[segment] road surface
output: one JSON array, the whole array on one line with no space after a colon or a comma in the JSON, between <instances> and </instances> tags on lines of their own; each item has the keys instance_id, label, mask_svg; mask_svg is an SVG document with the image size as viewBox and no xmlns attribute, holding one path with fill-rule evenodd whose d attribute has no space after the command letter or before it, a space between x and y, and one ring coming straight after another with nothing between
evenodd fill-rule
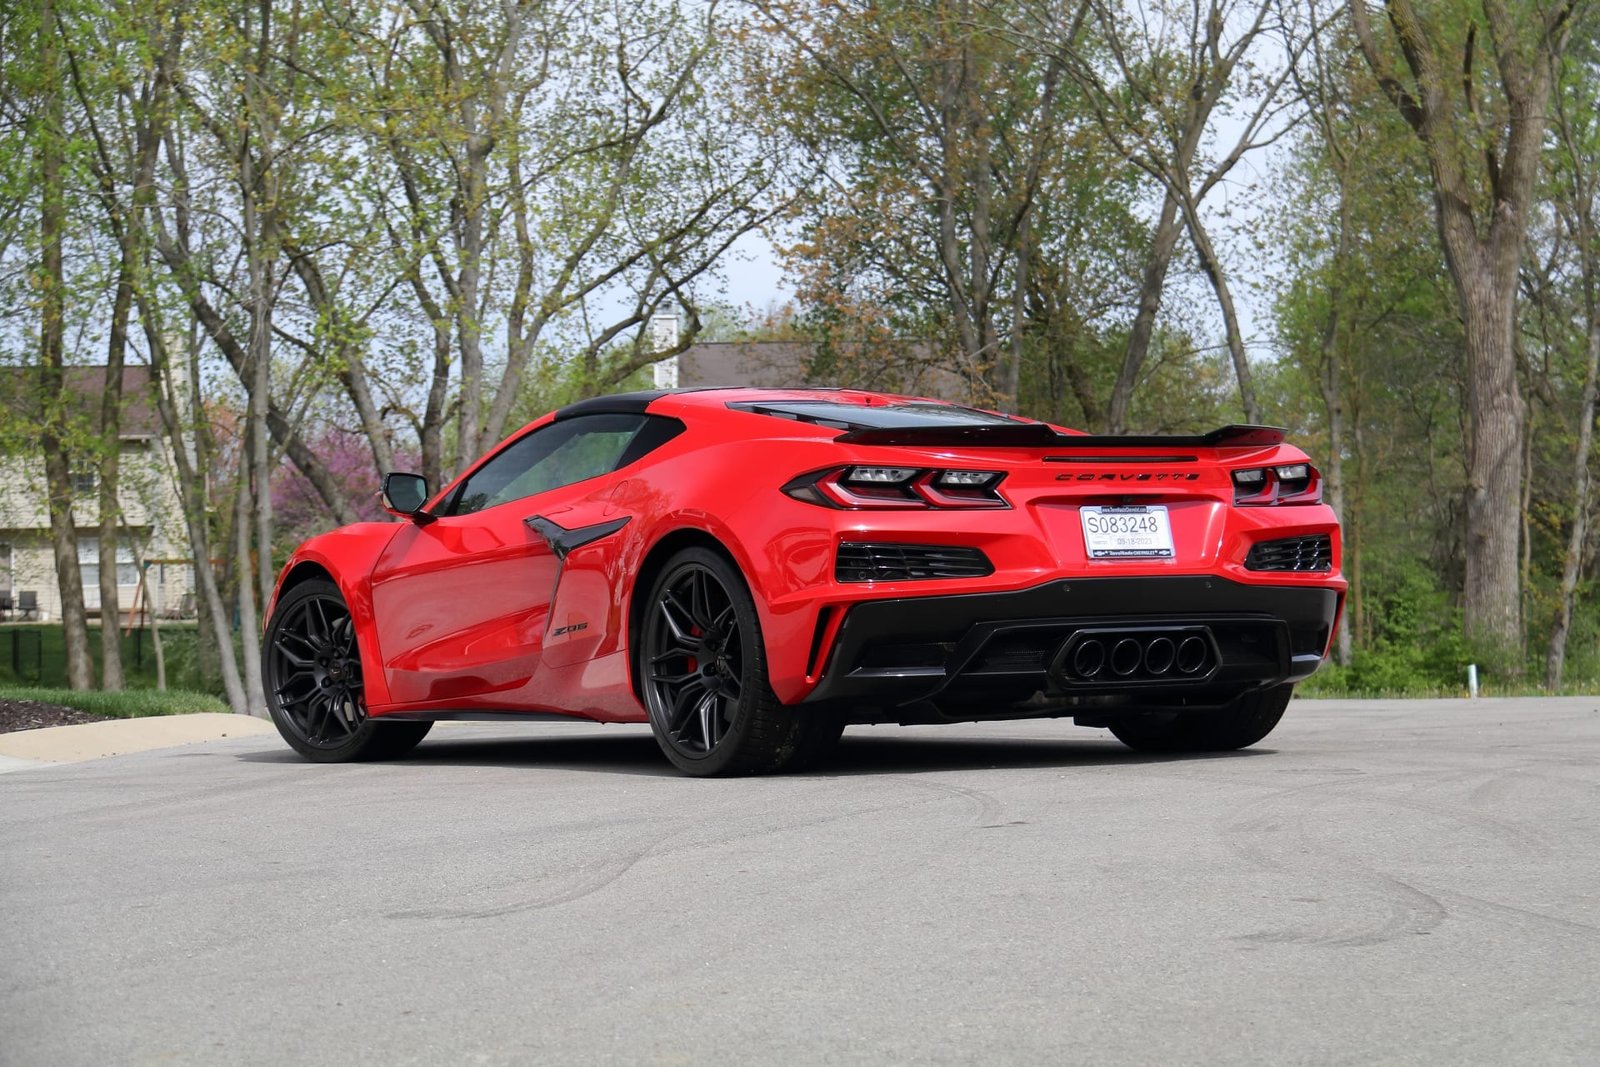
<instances>
[{"instance_id":1,"label":"road surface","mask_svg":"<svg viewBox=\"0 0 1600 1067\"><path fill-rule=\"evenodd\" d=\"M270 737L250 737L0 775L0 1064L1001 1063L1596 1063L1600 1043L1600 697L1538 700L1294 702L1282 727L1255 751L1211 758L1147 758L1067 721L849 730L837 762L818 775L703 782L675 775L642 729L558 724L443 726L405 763L314 767Z\"/></svg>"}]
</instances>

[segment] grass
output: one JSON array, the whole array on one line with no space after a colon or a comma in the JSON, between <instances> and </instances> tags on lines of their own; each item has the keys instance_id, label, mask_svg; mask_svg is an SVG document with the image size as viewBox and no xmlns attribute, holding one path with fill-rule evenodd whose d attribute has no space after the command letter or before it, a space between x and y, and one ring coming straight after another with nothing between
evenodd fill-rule
<instances>
[{"instance_id":1,"label":"grass","mask_svg":"<svg viewBox=\"0 0 1600 1067\"><path fill-rule=\"evenodd\" d=\"M1465 685L1445 686L1423 682L1403 687L1370 689L1354 688L1340 684L1336 675L1325 670L1296 685L1295 696L1309 699L1467 699L1471 695ZM1600 696L1600 680L1579 678L1567 682L1555 690L1532 681L1510 682L1484 680L1480 685L1479 696L1486 698L1542 697L1561 696Z\"/></svg>"},{"instance_id":2,"label":"grass","mask_svg":"<svg viewBox=\"0 0 1600 1067\"><path fill-rule=\"evenodd\" d=\"M116 718L128 718L209 712L227 713L230 709L222 700L209 694L183 690L127 690L119 692L93 691L75 691L63 688L17 687L0 685L0 699L23 700L69 707L91 714Z\"/></svg>"}]
</instances>

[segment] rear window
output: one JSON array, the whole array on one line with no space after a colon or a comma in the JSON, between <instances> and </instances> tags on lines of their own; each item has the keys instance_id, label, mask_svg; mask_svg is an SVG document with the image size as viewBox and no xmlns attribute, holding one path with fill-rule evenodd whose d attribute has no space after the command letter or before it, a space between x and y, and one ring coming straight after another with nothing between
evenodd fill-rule
<instances>
[{"instance_id":1,"label":"rear window","mask_svg":"<svg viewBox=\"0 0 1600 1067\"><path fill-rule=\"evenodd\" d=\"M728 405L735 409L844 430L1013 425L1029 425L1027 420L1015 419L960 405L911 401L868 406L831 401L785 400L768 402L738 402Z\"/></svg>"}]
</instances>

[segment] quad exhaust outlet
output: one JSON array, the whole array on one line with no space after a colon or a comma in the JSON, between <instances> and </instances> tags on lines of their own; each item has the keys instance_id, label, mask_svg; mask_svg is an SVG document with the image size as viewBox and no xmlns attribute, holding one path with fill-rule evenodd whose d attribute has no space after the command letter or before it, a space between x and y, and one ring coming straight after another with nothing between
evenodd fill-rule
<instances>
[{"instance_id":1,"label":"quad exhaust outlet","mask_svg":"<svg viewBox=\"0 0 1600 1067\"><path fill-rule=\"evenodd\" d=\"M1197 681L1210 674L1219 664L1220 660L1213 637L1206 627L1089 629L1080 630L1068 640L1056 657L1052 672L1063 685L1112 684L1120 682Z\"/></svg>"}]
</instances>

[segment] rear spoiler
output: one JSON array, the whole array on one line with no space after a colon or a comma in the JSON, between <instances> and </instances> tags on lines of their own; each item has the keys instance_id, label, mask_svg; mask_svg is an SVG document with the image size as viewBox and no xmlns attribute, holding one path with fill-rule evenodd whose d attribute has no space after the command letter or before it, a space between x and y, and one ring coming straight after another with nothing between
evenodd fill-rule
<instances>
[{"instance_id":1,"label":"rear spoiler","mask_svg":"<svg viewBox=\"0 0 1600 1067\"><path fill-rule=\"evenodd\" d=\"M1285 432L1282 428L1252 425L1228 425L1201 435L1111 435L1063 434L1044 423L1019 423L1012 425L981 425L886 428L864 428L845 432L835 439L838 443L914 447L1025 447L1059 449L1178 448L1270 447L1283 443Z\"/></svg>"}]
</instances>

